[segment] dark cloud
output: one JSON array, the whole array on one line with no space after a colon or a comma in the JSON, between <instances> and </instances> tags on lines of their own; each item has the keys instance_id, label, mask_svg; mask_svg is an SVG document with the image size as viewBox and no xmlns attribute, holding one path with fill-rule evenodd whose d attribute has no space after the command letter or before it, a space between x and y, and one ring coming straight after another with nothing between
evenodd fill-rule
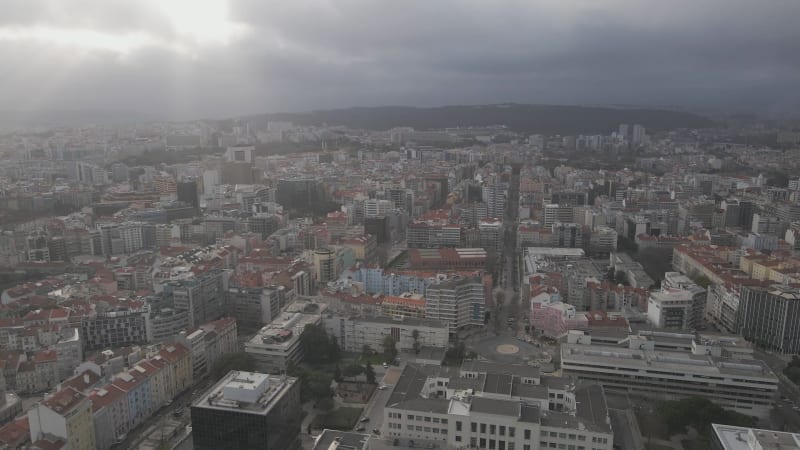
<instances>
[{"instance_id":1,"label":"dark cloud","mask_svg":"<svg viewBox=\"0 0 800 450\"><path fill-rule=\"evenodd\" d=\"M137 110L164 117L200 117L233 115L261 111L296 110L357 105L408 104L424 105L515 101L541 103L630 103L754 109L771 112L796 111L800 104L800 29L795 23L800 14L800 2L785 0L762 2L723 0L654 2L629 0L543 2L539 1L473 1L295 0L288 2L253 0L229 0L229 17L208 27L236 26L237 32L219 39L203 39L203 29L188 31L165 15L157 0L138 2L115 0L7 0L0 15L0 56L5 63L0 70L0 103L25 108L101 108ZM136 35L142 42L121 50L118 45L81 45L60 41L58 32L94 31L101 40ZM54 31L50 36L39 36L25 30Z\"/></svg>"}]
</instances>

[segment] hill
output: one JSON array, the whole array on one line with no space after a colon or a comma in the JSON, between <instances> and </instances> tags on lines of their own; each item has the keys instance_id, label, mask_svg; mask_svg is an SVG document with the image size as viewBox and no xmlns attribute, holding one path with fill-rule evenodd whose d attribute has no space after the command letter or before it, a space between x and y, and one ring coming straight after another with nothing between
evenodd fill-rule
<instances>
[{"instance_id":1,"label":"hill","mask_svg":"<svg viewBox=\"0 0 800 450\"><path fill-rule=\"evenodd\" d=\"M449 106L425 108L390 106L384 107L365 107L314 111L303 113L280 113L257 115L243 118L257 128L264 128L269 121L289 121L299 125L343 125L351 128L373 130L386 130L399 126L407 126L422 130L455 127L475 127L495 125L505 125L514 131L527 134L607 134L617 129L621 123L640 124L649 130L663 131L681 128L701 128L714 126L714 122L707 118L686 112L652 109L627 109L603 107L504 104L498 105Z\"/></svg>"}]
</instances>

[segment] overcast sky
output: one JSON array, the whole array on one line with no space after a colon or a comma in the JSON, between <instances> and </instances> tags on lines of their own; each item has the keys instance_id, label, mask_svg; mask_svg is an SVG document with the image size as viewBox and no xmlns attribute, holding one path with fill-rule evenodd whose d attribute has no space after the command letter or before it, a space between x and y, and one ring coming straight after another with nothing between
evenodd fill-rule
<instances>
[{"instance_id":1,"label":"overcast sky","mask_svg":"<svg viewBox=\"0 0 800 450\"><path fill-rule=\"evenodd\" d=\"M0 109L103 109L140 111L163 118L220 117L257 112L293 111L350 106L467 104L508 102L566 104L627 104L754 109L764 112L800 110L800 0L517 0L124 0L0 0Z\"/></svg>"}]
</instances>

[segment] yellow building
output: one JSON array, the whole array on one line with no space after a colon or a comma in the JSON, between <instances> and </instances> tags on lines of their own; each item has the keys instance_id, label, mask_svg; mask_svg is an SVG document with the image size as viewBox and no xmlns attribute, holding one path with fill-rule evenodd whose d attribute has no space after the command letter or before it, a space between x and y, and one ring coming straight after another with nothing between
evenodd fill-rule
<instances>
[{"instance_id":1,"label":"yellow building","mask_svg":"<svg viewBox=\"0 0 800 450\"><path fill-rule=\"evenodd\" d=\"M191 387L193 380L193 370L191 357L191 353L187 348L182 345L177 343L166 345L158 354L170 365L170 368L173 373L174 386L176 395Z\"/></svg>"},{"instance_id":2,"label":"yellow building","mask_svg":"<svg viewBox=\"0 0 800 450\"><path fill-rule=\"evenodd\" d=\"M58 391L35 406L28 412L31 440L33 444L40 440L54 437L64 440L68 449L73 450L94 450L96 446L91 403L86 396L71 387L67 388Z\"/></svg>"}]
</instances>

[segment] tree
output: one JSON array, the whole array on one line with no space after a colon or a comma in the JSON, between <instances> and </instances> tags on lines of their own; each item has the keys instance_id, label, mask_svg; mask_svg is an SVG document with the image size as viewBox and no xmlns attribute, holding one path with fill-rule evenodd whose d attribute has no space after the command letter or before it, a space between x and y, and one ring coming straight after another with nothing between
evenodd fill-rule
<instances>
[{"instance_id":1,"label":"tree","mask_svg":"<svg viewBox=\"0 0 800 450\"><path fill-rule=\"evenodd\" d=\"M323 327L319 325L309 324L304 329L300 337L305 353L305 360L312 364L321 364L338 361L341 357L338 342L335 336L329 336Z\"/></svg>"},{"instance_id":2,"label":"tree","mask_svg":"<svg viewBox=\"0 0 800 450\"><path fill-rule=\"evenodd\" d=\"M393 361L396 357L398 352L396 346L396 341L391 335L387 335L384 339L382 344L384 352L384 354L388 361Z\"/></svg>"},{"instance_id":3,"label":"tree","mask_svg":"<svg viewBox=\"0 0 800 450\"><path fill-rule=\"evenodd\" d=\"M343 377L339 364L337 363L335 367L334 376L334 380L337 382L341 382L343 378Z\"/></svg>"},{"instance_id":4,"label":"tree","mask_svg":"<svg viewBox=\"0 0 800 450\"><path fill-rule=\"evenodd\" d=\"M466 350L465 346L463 342L458 342L455 346L451 347L446 351L443 363L443 365L448 366L460 366L464 359Z\"/></svg>"},{"instance_id":5,"label":"tree","mask_svg":"<svg viewBox=\"0 0 800 450\"><path fill-rule=\"evenodd\" d=\"M688 427L694 428L701 435L706 435L709 431L711 423L715 423L738 426L751 427L755 425L755 419L731 410L726 410L707 399L698 397L691 397L684 399L664 402L659 409L659 413L666 424L670 434L684 433Z\"/></svg>"},{"instance_id":6,"label":"tree","mask_svg":"<svg viewBox=\"0 0 800 450\"><path fill-rule=\"evenodd\" d=\"M344 367L342 371L343 376L348 378L352 378L364 373L364 367L360 365L356 364L351 364Z\"/></svg>"},{"instance_id":7,"label":"tree","mask_svg":"<svg viewBox=\"0 0 800 450\"><path fill-rule=\"evenodd\" d=\"M332 377L326 373L317 371L306 372L304 379L305 382L301 385L301 397L312 400L316 403L323 399L333 397L333 391L331 387Z\"/></svg>"},{"instance_id":8,"label":"tree","mask_svg":"<svg viewBox=\"0 0 800 450\"><path fill-rule=\"evenodd\" d=\"M415 353L415 354L419 354L421 345L420 346L419 339L419 332L416 328L412 331L413 343L413 349Z\"/></svg>"},{"instance_id":9,"label":"tree","mask_svg":"<svg viewBox=\"0 0 800 450\"><path fill-rule=\"evenodd\" d=\"M252 356L244 352L236 352L222 355L215 361L210 370L209 375L211 379L218 380L232 370L245 371L254 371L255 367L255 362L252 357Z\"/></svg>"},{"instance_id":10,"label":"tree","mask_svg":"<svg viewBox=\"0 0 800 450\"><path fill-rule=\"evenodd\" d=\"M362 356L365 358L367 358L373 354L372 350L369 345L364 344L362 347Z\"/></svg>"},{"instance_id":11,"label":"tree","mask_svg":"<svg viewBox=\"0 0 800 450\"><path fill-rule=\"evenodd\" d=\"M319 400L317 404L317 408L324 411L329 411L333 409L335 405L334 406L334 402L332 398L323 398Z\"/></svg>"},{"instance_id":12,"label":"tree","mask_svg":"<svg viewBox=\"0 0 800 450\"><path fill-rule=\"evenodd\" d=\"M373 384L375 384L376 380L376 375L374 369L370 363L369 360L364 368L364 372L368 383Z\"/></svg>"}]
</instances>

